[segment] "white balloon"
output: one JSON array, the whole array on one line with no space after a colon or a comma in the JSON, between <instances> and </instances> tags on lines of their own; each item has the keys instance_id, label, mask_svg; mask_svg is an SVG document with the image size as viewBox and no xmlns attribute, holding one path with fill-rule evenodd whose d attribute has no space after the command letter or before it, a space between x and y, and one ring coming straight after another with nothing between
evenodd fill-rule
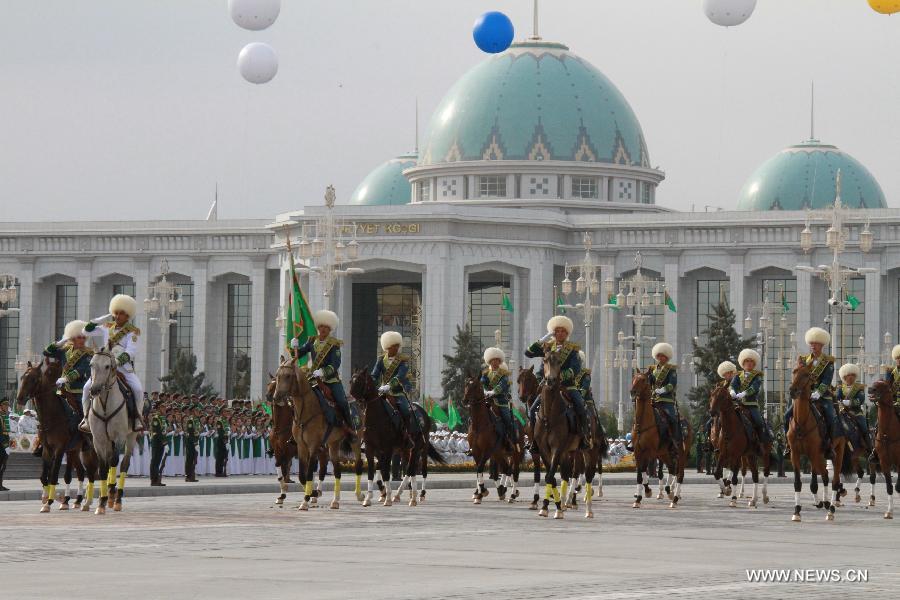
<instances>
[{"instance_id":1,"label":"white balloon","mask_svg":"<svg viewBox=\"0 0 900 600\"><path fill-rule=\"evenodd\" d=\"M256 84L263 84L272 80L278 72L278 58L273 48L265 43L256 42L246 45L240 52L237 63L240 73L248 82Z\"/></svg>"},{"instance_id":2,"label":"white balloon","mask_svg":"<svg viewBox=\"0 0 900 600\"><path fill-rule=\"evenodd\" d=\"M709 20L715 24L726 27L740 25L750 18L756 7L757 0L704 0L703 9Z\"/></svg>"},{"instance_id":3,"label":"white balloon","mask_svg":"<svg viewBox=\"0 0 900 600\"><path fill-rule=\"evenodd\" d=\"M248 30L257 31L265 29L272 25L280 14L281 0L228 0L228 7L231 18L238 26Z\"/></svg>"}]
</instances>

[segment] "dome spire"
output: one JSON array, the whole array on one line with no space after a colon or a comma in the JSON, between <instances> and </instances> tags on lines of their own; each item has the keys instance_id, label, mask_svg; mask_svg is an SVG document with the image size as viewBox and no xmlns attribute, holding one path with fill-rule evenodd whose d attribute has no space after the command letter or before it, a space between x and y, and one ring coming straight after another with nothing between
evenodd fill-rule
<instances>
[{"instance_id":1,"label":"dome spire","mask_svg":"<svg viewBox=\"0 0 900 600\"><path fill-rule=\"evenodd\" d=\"M541 38L539 34L539 0L534 0L533 7L533 36L529 39L536 40L540 40Z\"/></svg>"},{"instance_id":2,"label":"dome spire","mask_svg":"<svg viewBox=\"0 0 900 600\"><path fill-rule=\"evenodd\" d=\"M814 79L811 83L811 101L810 124L810 141L816 141L814 132L815 116L815 92Z\"/></svg>"}]
</instances>

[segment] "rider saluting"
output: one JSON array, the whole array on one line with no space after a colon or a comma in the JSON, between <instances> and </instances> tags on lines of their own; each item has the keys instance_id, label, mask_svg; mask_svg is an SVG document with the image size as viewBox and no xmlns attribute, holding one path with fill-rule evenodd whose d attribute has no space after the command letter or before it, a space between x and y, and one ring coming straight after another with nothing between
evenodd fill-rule
<instances>
[{"instance_id":1,"label":"rider saluting","mask_svg":"<svg viewBox=\"0 0 900 600\"><path fill-rule=\"evenodd\" d=\"M135 432L143 431L141 416L143 412L143 387L135 372L135 360L138 348L138 338L141 332L132 322L136 314L137 303L134 298L123 294L116 294L109 302L109 314L92 320L85 325L84 332L87 337L99 338L102 342L99 347L108 348L117 361L119 371L132 391L133 398L128 404L128 412L133 421L131 429ZM82 402L84 417L79 427L82 431L90 432L88 416L90 401L91 378L84 383ZM104 322L111 318L112 322Z\"/></svg>"},{"instance_id":2,"label":"rider saluting","mask_svg":"<svg viewBox=\"0 0 900 600\"><path fill-rule=\"evenodd\" d=\"M755 368L760 364L760 354L752 349L744 349L739 354L738 361L742 367L742 372L733 378L730 385L732 398L746 409L750 415L753 426L756 431L759 446L758 450L760 457L765 455L765 444L769 441L767 428L759 411L759 400L763 379L763 373Z\"/></svg>"},{"instance_id":3,"label":"rider saluting","mask_svg":"<svg viewBox=\"0 0 900 600\"><path fill-rule=\"evenodd\" d=\"M650 370L649 377L652 388L651 400L653 405L661 407L666 414L669 422L670 436L673 456L677 457L681 452L681 431L676 408L677 376L676 370L669 362L674 354L673 347L669 343L661 342L653 346L652 353L657 362Z\"/></svg>"},{"instance_id":4,"label":"rider saluting","mask_svg":"<svg viewBox=\"0 0 900 600\"><path fill-rule=\"evenodd\" d=\"M42 353L48 358L59 362L62 366L62 376L56 380L56 385L64 392L75 395L82 395L86 383L90 377L90 362L93 351L85 346L86 338L84 332L85 322L80 320L73 320L66 324L62 340L49 344ZM61 400L67 413L74 417L75 422L85 415L76 415L65 399L60 395Z\"/></svg>"},{"instance_id":5,"label":"rider saluting","mask_svg":"<svg viewBox=\"0 0 900 600\"><path fill-rule=\"evenodd\" d=\"M376 362L371 374L379 386L378 393L392 398L394 403L406 422L410 434L418 434L420 430L418 421L412 413L410 403L407 395L411 387L408 377L408 357L399 353L402 342L402 336L399 332L389 331L382 334L380 341L381 346L385 353Z\"/></svg>"},{"instance_id":6,"label":"rider saluting","mask_svg":"<svg viewBox=\"0 0 900 600\"><path fill-rule=\"evenodd\" d=\"M494 347L490 347L485 350L483 357L484 361L489 367L481 373L481 384L485 390L484 395L486 399L492 399L498 410L502 421L504 437L508 448L512 448L514 444L514 425L512 421L510 406L510 390L509 371L504 368L505 353L501 349Z\"/></svg>"},{"instance_id":7,"label":"rider saluting","mask_svg":"<svg viewBox=\"0 0 900 600\"><path fill-rule=\"evenodd\" d=\"M549 352L558 352L562 360L560 368L561 383L565 387L566 393L576 411L579 429L582 440L582 448L588 448L592 446L588 424L588 420L582 395L577 384L577 378L582 369L578 344L567 340L575 327L572 320L564 316L558 315L551 318L547 323L547 335L534 343L525 351L525 355L530 358L542 358ZM532 410L537 410L533 404Z\"/></svg>"}]
</instances>

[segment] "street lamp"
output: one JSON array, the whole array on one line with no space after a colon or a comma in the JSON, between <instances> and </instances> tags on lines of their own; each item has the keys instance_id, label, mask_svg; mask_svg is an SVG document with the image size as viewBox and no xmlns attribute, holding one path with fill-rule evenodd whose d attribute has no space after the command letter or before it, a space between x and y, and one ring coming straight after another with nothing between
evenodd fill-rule
<instances>
[{"instance_id":1,"label":"street lamp","mask_svg":"<svg viewBox=\"0 0 900 600\"><path fill-rule=\"evenodd\" d=\"M591 256L592 244L592 235L586 231L583 235L583 245L586 252L581 263L571 266L565 264L565 277L561 284L562 293L567 298L567 303L559 306L559 308L570 310L580 310L583 314L583 322L585 330L585 342L584 346L585 362L589 363L591 347L591 328L594 311L600 309L602 305L595 305L600 289L600 283L599 274ZM572 282L569 278L570 269L577 269L579 274L575 284L575 294L583 298L582 302L574 304L568 303L568 296L572 295Z\"/></svg>"},{"instance_id":2,"label":"street lamp","mask_svg":"<svg viewBox=\"0 0 900 600\"><path fill-rule=\"evenodd\" d=\"M356 239L356 224L337 220L334 214L336 195L334 187L329 185L324 196L326 209L325 216L308 225L315 230L311 243L307 238L306 223L301 230L301 240L299 244L299 257L311 264L296 266L297 270L305 274L315 273L322 278L326 308L330 308L330 303L336 280L341 277L365 273L363 269L356 267L343 267L344 263L357 260L359 256L359 245ZM344 242L349 232L350 241ZM312 265L313 260L318 264Z\"/></svg>"},{"instance_id":3,"label":"street lamp","mask_svg":"<svg viewBox=\"0 0 900 600\"><path fill-rule=\"evenodd\" d=\"M156 282L148 284L148 296L143 302L150 321L156 322L159 326L161 336L160 367L160 376L164 377L168 373L167 348L169 340L169 325L177 323L176 314L184 308L183 292L182 288L166 279L170 272L167 260L163 258L160 267L160 275Z\"/></svg>"},{"instance_id":4,"label":"street lamp","mask_svg":"<svg viewBox=\"0 0 900 600\"><path fill-rule=\"evenodd\" d=\"M777 323L779 335L779 352L774 363L775 371L784 374L781 367L784 360L784 335L789 325L788 320L780 303L773 302L770 298L768 283L764 283L763 292L763 303L746 307L747 316L744 320L744 329L750 331L753 326L753 315L758 314L758 330L756 334L757 346L760 350L762 365L758 365L764 373L763 386L763 419L768 419L769 348L770 344L775 341L774 331ZM784 392L782 388L779 403L782 407ZM775 318L776 312L781 312L780 318ZM789 364L785 367L790 370ZM791 339L793 343L793 333ZM743 365L738 365L741 369Z\"/></svg>"},{"instance_id":5,"label":"street lamp","mask_svg":"<svg viewBox=\"0 0 900 600\"><path fill-rule=\"evenodd\" d=\"M624 387L625 375L625 370L629 371L637 365L637 361L634 357L634 349L625 348L624 341L633 340L634 336L625 336L624 331L619 331L617 337L617 345L615 349L610 350L605 363L606 368L618 369L619 379L619 389L617 411L617 427L620 432L624 431L625 427L624 423L625 417L624 413L625 409L624 399L625 395ZM611 406L611 390L607 390L608 401L607 406Z\"/></svg>"},{"instance_id":6,"label":"street lamp","mask_svg":"<svg viewBox=\"0 0 900 600\"><path fill-rule=\"evenodd\" d=\"M19 308L9 306L16 303L18 299L18 290L16 286L16 279L14 275L0 275L0 318L19 312Z\"/></svg>"}]
</instances>

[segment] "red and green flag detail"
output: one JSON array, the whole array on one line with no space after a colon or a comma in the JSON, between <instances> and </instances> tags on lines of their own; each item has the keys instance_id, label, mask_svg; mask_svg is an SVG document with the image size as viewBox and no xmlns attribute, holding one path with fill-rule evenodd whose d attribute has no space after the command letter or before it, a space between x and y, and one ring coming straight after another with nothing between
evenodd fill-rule
<instances>
[{"instance_id":1,"label":"red and green flag detail","mask_svg":"<svg viewBox=\"0 0 900 600\"><path fill-rule=\"evenodd\" d=\"M664 301L669 310L673 312L677 312L676 306L674 301L666 290L664 296Z\"/></svg>"},{"instance_id":2,"label":"red and green flag detail","mask_svg":"<svg viewBox=\"0 0 900 600\"><path fill-rule=\"evenodd\" d=\"M427 414L433 421L438 423L447 424L449 419L447 414L441 406L435 401L429 397L425 400L428 407Z\"/></svg>"},{"instance_id":3,"label":"red and green flag detail","mask_svg":"<svg viewBox=\"0 0 900 600\"><path fill-rule=\"evenodd\" d=\"M287 243L290 265L292 288L286 313L286 335L287 353L291 355L290 341L296 337L302 347L308 339L316 337L317 333L312 315L307 301L300 287L295 268L289 237ZM308 360L308 355L298 359L298 365L305 366Z\"/></svg>"},{"instance_id":4,"label":"red and green flag detail","mask_svg":"<svg viewBox=\"0 0 900 600\"><path fill-rule=\"evenodd\" d=\"M452 400L448 401L448 416L447 425L450 430L452 430L460 424L461 422L458 412Z\"/></svg>"}]
</instances>

